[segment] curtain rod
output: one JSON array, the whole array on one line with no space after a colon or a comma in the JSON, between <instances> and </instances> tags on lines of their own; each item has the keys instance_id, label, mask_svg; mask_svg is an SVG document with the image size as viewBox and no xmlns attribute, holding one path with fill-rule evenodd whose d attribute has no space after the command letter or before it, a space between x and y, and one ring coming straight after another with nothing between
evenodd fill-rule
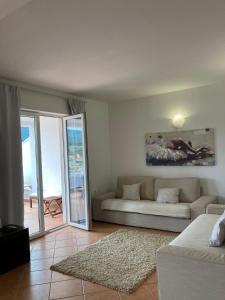
<instances>
[{"instance_id":1,"label":"curtain rod","mask_svg":"<svg viewBox=\"0 0 225 300\"><path fill-rule=\"evenodd\" d=\"M78 96L72 93L68 93L59 91L49 88L38 86L37 86L23 82L18 82L20 81L13 80L6 78L0 77L0 83L2 83L12 85L25 90L42 93L43 94L54 96L64 98L69 97L73 97L77 99L78 100L87 102L89 99L86 98L81 96Z\"/></svg>"}]
</instances>

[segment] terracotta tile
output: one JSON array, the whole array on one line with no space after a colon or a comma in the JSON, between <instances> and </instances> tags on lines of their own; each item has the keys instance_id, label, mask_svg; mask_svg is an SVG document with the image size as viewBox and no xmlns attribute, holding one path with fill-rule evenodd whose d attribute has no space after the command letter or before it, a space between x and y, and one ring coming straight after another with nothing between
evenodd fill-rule
<instances>
[{"instance_id":1,"label":"terracotta tile","mask_svg":"<svg viewBox=\"0 0 225 300\"><path fill-rule=\"evenodd\" d=\"M50 299L54 299L70 297L75 296L83 295L83 292L82 283L80 279L72 279L74 280L69 280L58 282L51 283L50 295Z\"/></svg>"},{"instance_id":2,"label":"terracotta tile","mask_svg":"<svg viewBox=\"0 0 225 300\"><path fill-rule=\"evenodd\" d=\"M56 248L55 250L54 257L63 256L67 256L65 255L69 256L75 254L77 252L77 248L73 247L69 246L71 247Z\"/></svg>"},{"instance_id":3,"label":"terracotta tile","mask_svg":"<svg viewBox=\"0 0 225 300\"><path fill-rule=\"evenodd\" d=\"M16 296L16 291L17 293L18 288L14 286L10 286L9 284L5 285L1 285L0 283L0 299L3 300L14 300Z\"/></svg>"},{"instance_id":4,"label":"terracotta tile","mask_svg":"<svg viewBox=\"0 0 225 300\"><path fill-rule=\"evenodd\" d=\"M109 289L108 288L98 284L92 283L88 281L83 281L83 286L84 294L91 293L106 291L111 291L113 290Z\"/></svg>"},{"instance_id":5,"label":"terracotta tile","mask_svg":"<svg viewBox=\"0 0 225 300\"><path fill-rule=\"evenodd\" d=\"M68 256L69 255L66 255L62 256L58 256L53 258L53 264L55 264L63 260L64 258L65 260Z\"/></svg>"},{"instance_id":6,"label":"terracotta tile","mask_svg":"<svg viewBox=\"0 0 225 300\"><path fill-rule=\"evenodd\" d=\"M85 294L85 300L120 300L120 297L118 292L111 290L109 291L104 291L97 293L93 293Z\"/></svg>"},{"instance_id":7,"label":"terracotta tile","mask_svg":"<svg viewBox=\"0 0 225 300\"><path fill-rule=\"evenodd\" d=\"M50 268L50 267L53 263L53 258L47 258L45 259L35 260L31 260L29 265L30 271L35 271L46 270Z\"/></svg>"},{"instance_id":8,"label":"terracotta tile","mask_svg":"<svg viewBox=\"0 0 225 300\"><path fill-rule=\"evenodd\" d=\"M31 253L31 260L39 259L40 261L40 259L49 258L53 257L55 249L48 249L44 250L33 250Z\"/></svg>"},{"instance_id":9,"label":"terracotta tile","mask_svg":"<svg viewBox=\"0 0 225 300\"><path fill-rule=\"evenodd\" d=\"M157 278L157 273L155 272L150 275L150 280L149 278L150 282L151 283L157 283L158 279Z\"/></svg>"},{"instance_id":10,"label":"terracotta tile","mask_svg":"<svg viewBox=\"0 0 225 300\"><path fill-rule=\"evenodd\" d=\"M87 248L89 245L80 245L82 246L77 246L77 250L80 251L81 251Z\"/></svg>"},{"instance_id":11,"label":"terracotta tile","mask_svg":"<svg viewBox=\"0 0 225 300\"><path fill-rule=\"evenodd\" d=\"M0 276L0 295L5 295L12 294L13 291L19 288L19 286L25 271L24 269L24 265L13 270L8 272L1 275Z\"/></svg>"},{"instance_id":12,"label":"terracotta tile","mask_svg":"<svg viewBox=\"0 0 225 300\"><path fill-rule=\"evenodd\" d=\"M69 240L64 240L56 241L55 246L55 248L59 248L66 247L71 246L69 247L74 247L75 244L76 246L76 240L72 239L67 239Z\"/></svg>"},{"instance_id":13,"label":"terracotta tile","mask_svg":"<svg viewBox=\"0 0 225 300\"><path fill-rule=\"evenodd\" d=\"M51 271L49 270L41 270L43 271L39 271L29 272L25 274L24 275L23 279L21 283L22 288L23 287L27 287L31 285L42 284L46 283L50 283L51 281Z\"/></svg>"},{"instance_id":14,"label":"terracotta tile","mask_svg":"<svg viewBox=\"0 0 225 300\"><path fill-rule=\"evenodd\" d=\"M80 236L85 236L89 234L90 232L90 231L79 229L77 229L77 230L73 232L73 236L75 237Z\"/></svg>"},{"instance_id":15,"label":"terracotta tile","mask_svg":"<svg viewBox=\"0 0 225 300\"><path fill-rule=\"evenodd\" d=\"M153 283L157 283L157 276L156 272L153 272L143 283L143 285L147 285Z\"/></svg>"},{"instance_id":16,"label":"terracotta tile","mask_svg":"<svg viewBox=\"0 0 225 300\"><path fill-rule=\"evenodd\" d=\"M71 227L69 226L58 231L32 241L31 243L32 253L32 260L30 264L26 264L12 271L0 276L0 300L35 299L48 299L49 285L49 280L52 280L51 297L68 300L84 300L83 291L86 296L85 300L108 299L122 299L157 300L157 277L155 272L150 276L136 292L130 295L123 294L99 285L87 282L83 282L83 289L81 280L56 272L49 271L50 265L58 262L79 250L80 251L88 247L88 245L121 228L126 228L132 230L138 230L144 232L171 234L162 231L140 228L130 228L132 227L96 222L93 227L93 231L89 232ZM43 291L38 292L38 287L44 286ZM16 296L17 291L19 291L19 297ZM46 282L48 284L40 284ZM53 249L53 244L56 249Z\"/></svg>"},{"instance_id":17,"label":"terracotta tile","mask_svg":"<svg viewBox=\"0 0 225 300\"><path fill-rule=\"evenodd\" d=\"M51 282L54 282L68 280L73 280L74 278L73 276L69 276L61 273L52 271L52 275Z\"/></svg>"},{"instance_id":18,"label":"terracotta tile","mask_svg":"<svg viewBox=\"0 0 225 300\"><path fill-rule=\"evenodd\" d=\"M56 241L66 240L71 239L72 241L73 237L73 233L71 232L62 232L64 233L60 233L56 235Z\"/></svg>"},{"instance_id":19,"label":"terracotta tile","mask_svg":"<svg viewBox=\"0 0 225 300\"><path fill-rule=\"evenodd\" d=\"M55 241L57 233L52 233L45 235L43 238L43 240L50 242Z\"/></svg>"},{"instance_id":20,"label":"terracotta tile","mask_svg":"<svg viewBox=\"0 0 225 300\"><path fill-rule=\"evenodd\" d=\"M77 244L77 246L85 245L89 245L94 243L100 239L96 237L82 237L76 240Z\"/></svg>"},{"instance_id":21,"label":"terracotta tile","mask_svg":"<svg viewBox=\"0 0 225 300\"><path fill-rule=\"evenodd\" d=\"M49 296L50 286L50 284L43 284L41 285L36 285L32 286L22 289L19 290L16 297L16 300L48 300Z\"/></svg>"},{"instance_id":22,"label":"terracotta tile","mask_svg":"<svg viewBox=\"0 0 225 300\"><path fill-rule=\"evenodd\" d=\"M14 291L7 294L5 294L1 293L0 296L1 298L0 299L3 300L16 300L17 299L16 296L16 291Z\"/></svg>"},{"instance_id":23,"label":"terracotta tile","mask_svg":"<svg viewBox=\"0 0 225 300\"><path fill-rule=\"evenodd\" d=\"M84 297L85 296L73 296L75 297L71 297L56 299L59 300L85 300Z\"/></svg>"},{"instance_id":24,"label":"terracotta tile","mask_svg":"<svg viewBox=\"0 0 225 300\"><path fill-rule=\"evenodd\" d=\"M157 291L157 286L156 284L152 284L148 286L145 285L140 287L138 290L131 294L128 294L120 293L121 300L158 300Z\"/></svg>"},{"instance_id":25,"label":"terracotta tile","mask_svg":"<svg viewBox=\"0 0 225 300\"><path fill-rule=\"evenodd\" d=\"M42 241L44 242L40 242L33 246L33 250L43 250L54 249L55 247L55 241Z\"/></svg>"}]
</instances>

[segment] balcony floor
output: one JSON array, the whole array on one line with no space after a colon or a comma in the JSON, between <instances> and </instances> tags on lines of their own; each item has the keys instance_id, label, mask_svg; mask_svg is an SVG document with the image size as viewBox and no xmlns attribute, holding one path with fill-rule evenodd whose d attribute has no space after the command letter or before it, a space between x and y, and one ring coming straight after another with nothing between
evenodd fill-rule
<instances>
[{"instance_id":1,"label":"balcony floor","mask_svg":"<svg viewBox=\"0 0 225 300\"><path fill-rule=\"evenodd\" d=\"M31 209L29 201L25 200L24 203L24 226L29 228L30 235L31 234L39 232L39 228L38 209L38 202L35 200L33 200L33 204ZM45 230L48 230L59 226L63 224L63 215L62 213L53 217L50 215L44 215L45 226Z\"/></svg>"}]
</instances>

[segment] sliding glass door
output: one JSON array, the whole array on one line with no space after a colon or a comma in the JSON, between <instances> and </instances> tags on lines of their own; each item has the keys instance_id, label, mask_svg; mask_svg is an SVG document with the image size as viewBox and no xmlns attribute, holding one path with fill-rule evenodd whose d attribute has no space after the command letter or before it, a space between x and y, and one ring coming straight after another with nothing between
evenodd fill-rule
<instances>
[{"instance_id":1,"label":"sliding glass door","mask_svg":"<svg viewBox=\"0 0 225 300\"><path fill-rule=\"evenodd\" d=\"M61 226L66 223L66 212L64 202L64 173L63 139L62 122L62 117L44 116L34 113L25 113L21 117L21 136L23 159L24 202L24 225L29 228L29 232L31 236L35 237L56 228Z\"/></svg>"},{"instance_id":2,"label":"sliding glass door","mask_svg":"<svg viewBox=\"0 0 225 300\"><path fill-rule=\"evenodd\" d=\"M64 118L64 128L65 154L66 168L67 190L67 200L68 222L69 224L83 229L90 230L91 223L90 220L90 213L88 179L88 167L87 152L86 135L86 131L85 114L79 114L73 116Z\"/></svg>"},{"instance_id":3,"label":"sliding glass door","mask_svg":"<svg viewBox=\"0 0 225 300\"><path fill-rule=\"evenodd\" d=\"M41 115L37 113L25 113L21 117L21 136L23 159L24 199L24 225L29 228L30 235L35 237L67 223L80 228L90 230L90 206L89 204L87 154L85 116L82 114L64 118L55 116Z\"/></svg>"}]
</instances>

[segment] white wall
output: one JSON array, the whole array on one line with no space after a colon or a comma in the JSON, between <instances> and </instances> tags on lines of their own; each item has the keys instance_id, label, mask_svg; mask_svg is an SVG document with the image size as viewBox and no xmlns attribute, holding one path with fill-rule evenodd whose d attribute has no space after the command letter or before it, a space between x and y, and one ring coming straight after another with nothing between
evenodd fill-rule
<instances>
[{"instance_id":1,"label":"white wall","mask_svg":"<svg viewBox=\"0 0 225 300\"><path fill-rule=\"evenodd\" d=\"M155 96L132 101L120 102L110 104L110 119L112 176L114 184L118 175L152 175L166 177L196 176L202 179L203 192L206 194L212 194L219 195L221 200L225 200L225 87L217 85L215 85ZM169 119L177 113L182 113L186 118L184 129L198 129L210 127L215 129L216 157L217 162L216 166L208 167L181 167L145 166L145 160L144 137L145 133L151 132L170 131L174 130Z\"/></svg>"},{"instance_id":2,"label":"white wall","mask_svg":"<svg viewBox=\"0 0 225 300\"><path fill-rule=\"evenodd\" d=\"M91 194L104 192L108 190L111 182L111 157L110 150L109 127L109 119L108 104L101 102L89 100L86 105L87 115L87 124L88 146L90 185L91 190ZM21 104L22 108L57 113L68 114L68 109L67 104L63 97L54 96L39 92L35 92L22 89L21 94Z\"/></svg>"},{"instance_id":3,"label":"white wall","mask_svg":"<svg viewBox=\"0 0 225 300\"><path fill-rule=\"evenodd\" d=\"M87 105L87 126L88 144L89 164L89 168L90 182L92 194L97 194L108 191L111 186L111 152L110 145L109 122L109 115L108 104L100 102L94 101L90 101Z\"/></svg>"},{"instance_id":4,"label":"white wall","mask_svg":"<svg viewBox=\"0 0 225 300\"><path fill-rule=\"evenodd\" d=\"M52 112L56 113L67 114L68 112L68 108L65 101L62 97L54 96L47 94L39 92L36 92L25 89L21 89L21 104L22 108L41 111Z\"/></svg>"}]
</instances>

